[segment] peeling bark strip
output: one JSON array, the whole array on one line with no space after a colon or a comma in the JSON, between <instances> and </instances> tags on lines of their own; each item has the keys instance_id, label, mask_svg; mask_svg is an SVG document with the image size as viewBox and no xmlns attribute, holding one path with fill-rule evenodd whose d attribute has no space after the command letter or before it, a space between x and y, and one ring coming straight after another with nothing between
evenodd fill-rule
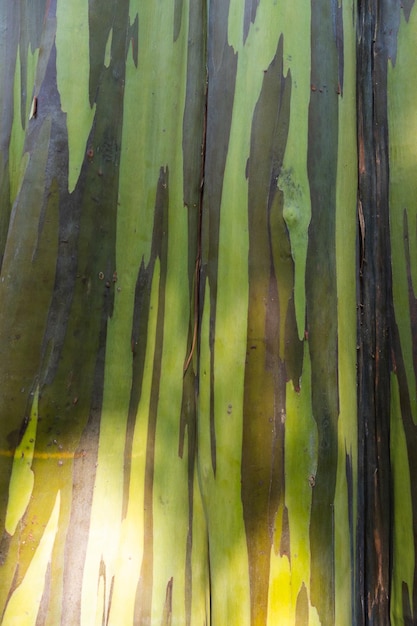
<instances>
[{"instance_id":1,"label":"peeling bark strip","mask_svg":"<svg viewBox=\"0 0 417 626\"><path fill-rule=\"evenodd\" d=\"M335 227L336 205L336 182L338 146L338 88L340 72L338 49L334 26L334 3L323 0L311 2L311 83L314 88L311 92L309 114L308 170L312 212L309 233L306 272L306 295L308 342L311 361L312 409L318 432L318 461L312 500L310 527L311 573L311 602L316 607L323 626L333 626L335 618L334 502L338 453L338 440L337 436L339 407L338 388L338 361Z\"/></svg>"},{"instance_id":2,"label":"peeling bark strip","mask_svg":"<svg viewBox=\"0 0 417 626\"><path fill-rule=\"evenodd\" d=\"M161 218L155 224L155 231L159 239L155 238L155 251L160 261L160 273L157 320L151 393L149 410L148 433L146 445L145 492L144 501L144 549L140 577L138 586L135 613L135 622L139 624L151 624L153 575L153 553L154 545L153 522L153 486L156 428L159 394L159 388L161 376L164 327L167 266L168 244L168 230L169 184L168 170L161 167L158 183L155 207L155 215Z\"/></svg>"},{"instance_id":3,"label":"peeling bark strip","mask_svg":"<svg viewBox=\"0 0 417 626\"><path fill-rule=\"evenodd\" d=\"M214 474L216 471L216 440L214 418L214 362L218 273L218 263L220 211L224 173L229 141L237 66L237 57L227 39L229 0L213 0L210 4L208 31L208 93L207 97L206 148L204 180L204 201L201 282L201 294L205 294L205 284L208 279L210 291L210 426L212 464ZM204 307L204 298L201 297L200 312Z\"/></svg>"},{"instance_id":4,"label":"peeling bark strip","mask_svg":"<svg viewBox=\"0 0 417 626\"><path fill-rule=\"evenodd\" d=\"M362 601L357 614L357 622L382 626L389 623L391 503L390 480L390 330L392 323L392 305L390 256L387 91L388 58L396 55L390 39L395 28L390 30L390 1L365 0L359 3L357 62L358 140L360 156L358 200L362 210L363 228L360 247L359 305L358 310L358 406L359 464L358 551L357 555L358 571L357 592Z\"/></svg>"},{"instance_id":5,"label":"peeling bark strip","mask_svg":"<svg viewBox=\"0 0 417 626\"><path fill-rule=\"evenodd\" d=\"M277 181L281 168L287 140L290 110L291 76L283 77L283 41L281 37L273 60L264 74L262 89L253 116L250 154L247 167L248 189L249 256L248 263L249 285L249 299L243 418L242 465L242 500L249 560L251 599L251 623L260 626L267 623L268 594L271 546L275 543L276 551L280 550L281 536L289 532L284 526L285 481L284 474L284 428L286 372L280 346L285 340L280 334L286 328L280 322L280 316L286 316L289 301L292 295L293 284L287 284L288 278L294 278L293 265L288 236L282 214L283 206L282 194L277 187ZM278 261L280 257L286 260L285 266Z\"/></svg>"}]
</instances>

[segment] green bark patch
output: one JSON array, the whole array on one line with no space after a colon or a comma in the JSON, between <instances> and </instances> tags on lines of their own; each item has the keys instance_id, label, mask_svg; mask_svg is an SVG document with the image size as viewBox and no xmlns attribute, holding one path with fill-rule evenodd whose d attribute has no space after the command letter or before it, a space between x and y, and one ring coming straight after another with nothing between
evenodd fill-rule
<instances>
[{"instance_id":1,"label":"green bark patch","mask_svg":"<svg viewBox=\"0 0 417 626\"><path fill-rule=\"evenodd\" d=\"M416 292L416 222L415 199L416 189L414 167L415 158L414 131L415 125L414 106L416 95L416 85L409 77L415 69L415 59L412 54L416 40L416 12L412 10L414 2L402 3L403 14L398 10L399 24L397 53L395 58L388 61L388 91L390 214L391 263L393 278L392 284L395 322L395 329L393 333L391 421L391 466L393 478L393 570L390 593L390 613L391 623L401 622L413 624L417 614L416 518L417 514L417 499L413 479L416 469L416 418L417 414L416 395L417 347L416 325L417 321Z\"/></svg>"},{"instance_id":2,"label":"green bark patch","mask_svg":"<svg viewBox=\"0 0 417 626\"><path fill-rule=\"evenodd\" d=\"M311 200L311 220L309 230L306 273L307 333L311 361L312 393L312 409L318 432L318 461L312 500L310 530L311 568L311 602L316 607L323 626L333 625L335 616L334 595L334 501L338 453L337 426L339 410L338 385L338 365L336 263L335 240L337 151L338 143L338 88L339 74L338 55L333 24L332 8L328 2L311 2L311 93L309 111L308 172Z\"/></svg>"},{"instance_id":3,"label":"green bark patch","mask_svg":"<svg viewBox=\"0 0 417 626\"><path fill-rule=\"evenodd\" d=\"M145 489L144 508L145 512L144 523L144 550L140 576L137 593L135 616L136 623L151 623L152 606L153 570L153 547L154 543L153 524L153 480L154 472L156 425L157 419L164 336L165 296L167 272L168 220L169 189L168 170L161 168L157 191L155 213L159 218L155 223L155 238L153 242L154 259L158 258L160 263L159 294L152 383L149 410L149 418L146 448Z\"/></svg>"},{"instance_id":4,"label":"green bark patch","mask_svg":"<svg viewBox=\"0 0 417 626\"><path fill-rule=\"evenodd\" d=\"M253 624L266 624L268 601L269 559L275 524L282 527L277 529L278 536L284 537L286 531L284 511L284 427L286 375L282 348L285 344L285 323L293 286L286 283L286 278L293 276L292 260L288 237L282 215L282 194L276 186L283 159L288 132L291 89L291 76L283 76L283 40L281 36L274 59L264 74L262 88L253 116L250 154L247 167L248 191L249 256L248 263L249 285L249 298L243 417L242 466L242 499L248 549L251 592L251 619Z\"/></svg>"}]
</instances>

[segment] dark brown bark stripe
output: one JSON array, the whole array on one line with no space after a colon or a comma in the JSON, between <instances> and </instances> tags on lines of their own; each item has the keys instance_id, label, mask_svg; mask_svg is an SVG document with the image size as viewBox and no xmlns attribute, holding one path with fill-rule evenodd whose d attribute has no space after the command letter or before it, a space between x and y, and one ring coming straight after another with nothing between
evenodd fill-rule
<instances>
[{"instance_id":1,"label":"dark brown bark stripe","mask_svg":"<svg viewBox=\"0 0 417 626\"><path fill-rule=\"evenodd\" d=\"M390 28L389 23L393 19L392 2L367 0L359 4L357 76L359 166L359 185L360 259L358 331L358 388L359 490L358 547L358 590L363 604L358 606L357 623L385 625L390 623L389 609L391 508L390 467L390 373L391 362L390 329L392 318L391 270L390 265L388 132L387 109L387 69L389 56L395 59L396 39L395 19Z\"/></svg>"}]
</instances>

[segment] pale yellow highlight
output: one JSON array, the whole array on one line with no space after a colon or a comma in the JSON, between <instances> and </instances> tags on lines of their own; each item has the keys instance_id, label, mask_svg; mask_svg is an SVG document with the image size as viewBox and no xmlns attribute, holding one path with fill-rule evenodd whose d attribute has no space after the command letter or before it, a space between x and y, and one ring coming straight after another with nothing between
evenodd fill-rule
<instances>
[{"instance_id":1,"label":"pale yellow highlight","mask_svg":"<svg viewBox=\"0 0 417 626\"><path fill-rule=\"evenodd\" d=\"M290 621L275 622L281 624L294 624L298 594L304 581L308 595L311 570L309 532L312 492L317 466L318 440L316 424L312 416L311 397L311 367L308 344L306 341L304 347L303 374L300 392L295 392L292 381L288 383L286 389L285 442L285 503L288 509L289 529L291 556L291 568L290 575L291 595L289 600L290 612ZM270 585L278 590L285 572L285 561L281 562L278 556L272 555L271 560ZM277 527L276 531L275 546L279 547L281 528ZM314 624L315 611L309 606L310 624ZM283 603L284 599L277 597L274 602ZM281 581L277 587L276 575ZM271 616L269 623L274 624ZM273 609L272 615L276 615Z\"/></svg>"},{"instance_id":2,"label":"pale yellow highlight","mask_svg":"<svg viewBox=\"0 0 417 626\"><path fill-rule=\"evenodd\" d=\"M104 577L101 575L98 583L97 594L97 601L96 610L95 621L93 622L94 626L103 626L103 617L105 609L105 588Z\"/></svg>"},{"instance_id":3,"label":"pale yellow highlight","mask_svg":"<svg viewBox=\"0 0 417 626\"><path fill-rule=\"evenodd\" d=\"M40 605L44 589L47 566L51 559L53 547L58 527L59 514L60 508L60 491L58 491L53 509L50 517L37 549L29 565L25 575L21 583L14 591L7 605L2 622L2 626L35 626Z\"/></svg>"},{"instance_id":4,"label":"pale yellow highlight","mask_svg":"<svg viewBox=\"0 0 417 626\"><path fill-rule=\"evenodd\" d=\"M151 392L156 333L160 272L160 265L158 259L155 264L150 303L150 312L147 341L148 348L146 352L142 392L137 413L132 448L132 462L130 475L129 496L126 518L122 521L118 554L114 570L115 580L111 608L109 618L109 626L119 626L120 623L129 624L133 622L135 595L143 556L144 524L144 511L146 454L149 408Z\"/></svg>"},{"instance_id":5,"label":"pale yellow highlight","mask_svg":"<svg viewBox=\"0 0 417 626\"><path fill-rule=\"evenodd\" d=\"M106 568L106 597L104 601L107 610L109 599L110 585L118 554L118 548L121 529L121 513L123 490L123 476L125 429L124 417L127 413L127 401L125 406L121 405L119 409L107 410L104 405L102 415L99 446L97 471L91 515L89 538L83 577L80 626L90 626L94 621L97 610L97 591L99 580L100 563L102 558ZM105 396L104 403L109 392L108 381L104 382Z\"/></svg>"},{"instance_id":6,"label":"pale yellow highlight","mask_svg":"<svg viewBox=\"0 0 417 626\"><path fill-rule=\"evenodd\" d=\"M289 625L295 623L295 607L292 589L291 571L290 564L286 556L275 555L273 546L271 550L270 573L270 577L271 581L269 587L267 626L275 626L277 623L281 626Z\"/></svg>"},{"instance_id":7,"label":"pale yellow highlight","mask_svg":"<svg viewBox=\"0 0 417 626\"><path fill-rule=\"evenodd\" d=\"M309 584L308 580L296 580L293 573L293 566L289 561L287 557L275 554L273 547L271 550L270 573L270 580L268 602L268 611L267 626L294 626L296 618L296 608L298 596L303 583L308 591ZM308 609L308 626L322 626L316 609L309 602Z\"/></svg>"},{"instance_id":8,"label":"pale yellow highlight","mask_svg":"<svg viewBox=\"0 0 417 626\"><path fill-rule=\"evenodd\" d=\"M24 515L30 501L33 489L34 481L34 474L32 470L32 464L34 452L38 419L38 410L39 388L37 388L34 394L32 407L27 427L21 441L15 450L11 476L9 486L9 493L5 524L6 532L10 535L14 535L17 525Z\"/></svg>"}]
</instances>

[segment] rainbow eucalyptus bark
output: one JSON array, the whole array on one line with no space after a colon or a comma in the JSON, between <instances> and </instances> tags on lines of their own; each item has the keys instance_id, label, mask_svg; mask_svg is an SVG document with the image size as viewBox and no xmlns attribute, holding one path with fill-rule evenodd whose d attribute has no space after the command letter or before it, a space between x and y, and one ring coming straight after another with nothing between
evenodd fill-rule
<instances>
[{"instance_id":1,"label":"rainbow eucalyptus bark","mask_svg":"<svg viewBox=\"0 0 417 626\"><path fill-rule=\"evenodd\" d=\"M0 5L0 384L0 611L2 623L79 625L93 624L270 626L274 624L338 626L415 623L417 607L417 498L412 479L416 471L416 270L414 138L416 15L412 2L318 0L310 2L163 0L154 4L137 0L5 1Z\"/></svg>"}]
</instances>

